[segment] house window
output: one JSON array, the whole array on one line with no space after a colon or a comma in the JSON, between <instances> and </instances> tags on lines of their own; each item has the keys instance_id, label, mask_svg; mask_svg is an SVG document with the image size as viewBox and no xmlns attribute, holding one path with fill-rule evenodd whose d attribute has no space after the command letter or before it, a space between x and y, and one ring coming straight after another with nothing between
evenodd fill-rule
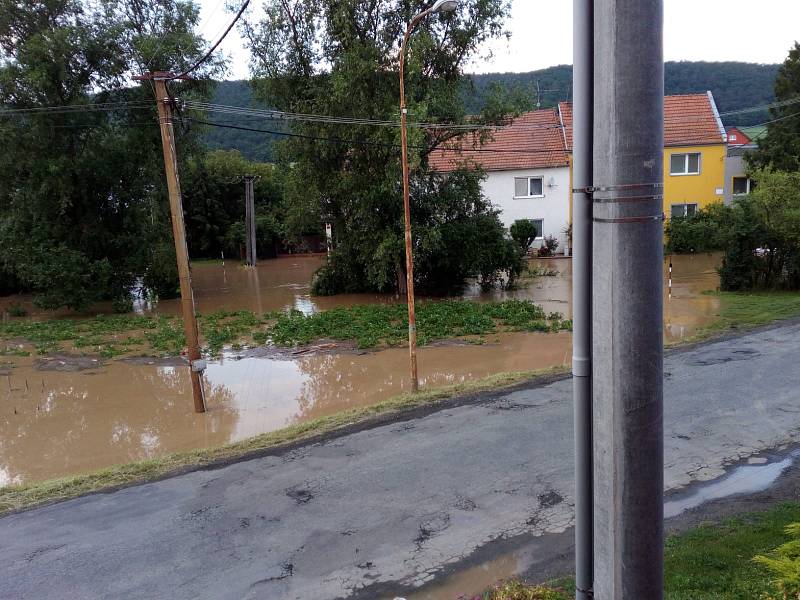
<instances>
[{"instance_id":1,"label":"house window","mask_svg":"<svg viewBox=\"0 0 800 600\"><path fill-rule=\"evenodd\" d=\"M729 137L729 141L736 141L737 139L737 135L735 134L730 134Z\"/></svg>"},{"instance_id":2,"label":"house window","mask_svg":"<svg viewBox=\"0 0 800 600\"><path fill-rule=\"evenodd\" d=\"M670 157L670 175L698 175L700 172L700 153L681 153L679 154L672 154Z\"/></svg>"},{"instance_id":3,"label":"house window","mask_svg":"<svg viewBox=\"0 0 800 600\"><path fill-rule=\"evenodd\" d=\"M681 218L690 216L694 216L697 212L698 205L695 203L686 203L682 204L671 204L671 218Z\"/></svg>"},{"instance_id":4,"label":"house window","mask_svg":"<svg viewBox=\"0 0 800 600\"><path fill-rule=\"evenodd\" d=\"M543 197L543 177L517 177L515 180L515 198L520 198Z\"/></svg>"},{"instance_id":5,"label":"house window","mask_svg":"<svg viewBox=\"0 0 800 600\"><path fill-rule=\"evenodd\" d=\"M745 177L733 177L733 195L746 195L750 193L751 189L751 182L749 178Z\"/></svg>"},{"instance_id":6,"label":"house window","mask_svg":"<svg viewBox=\"0 0 800 600\"><path fill-rule=\"evenodd\" d=\"M536 228L537 235L535 239L543 239L544 236L543 231L543 219L532 219L533 222Z\"/></svg>"}]
</instances>

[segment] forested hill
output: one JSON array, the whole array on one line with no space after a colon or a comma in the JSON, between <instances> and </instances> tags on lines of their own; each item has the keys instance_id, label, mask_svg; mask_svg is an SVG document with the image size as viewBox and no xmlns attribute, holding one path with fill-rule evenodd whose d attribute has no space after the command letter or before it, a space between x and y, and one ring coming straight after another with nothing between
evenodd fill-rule
<instances>
[{"instance_id":1,"label":"forested hill","mask_svg":"<svg viewBox=\"0 0 800 600\"><path fill-rule=\"evenodd\" d=\"M779 66L736 62L668 62L665 66L665 90L667 94L697 93L711 90L721 113L772 103L774 82ZM482 107L489 84L496 81L508 87L518 86L529 93L534 105L538 101L541 108L553 107L557 102L571 98L572 67L568 64L525 73L490 73L471 76L472 85L465 88L464 97L469 112L478 112ZM205 137L211 148L238 149L248 158L255 160L270 160L272 135L218 128L212 128ZM218 85L213 102L233 106L260 106L252 100L248 81L224 81ZM768 120L768 113L764 111L722 117L725 125L752 125ZM219 121L259 128L280 129L276 124L263 121L220 118Z\"/></svg>"}]
</instances>

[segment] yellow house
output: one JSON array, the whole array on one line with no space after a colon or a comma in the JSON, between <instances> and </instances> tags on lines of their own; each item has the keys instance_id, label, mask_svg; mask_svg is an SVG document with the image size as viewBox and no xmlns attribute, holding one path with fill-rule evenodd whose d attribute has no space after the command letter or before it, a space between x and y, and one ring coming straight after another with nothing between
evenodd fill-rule
<instances>
[{"instance_id":1,"label":"yellow house","mask_svg":"<svg viewBox=\"0 0 800 600\"><path fill-rule=\"evenodd\" d=\"M692 215L699 209L715 202L722 202L724 197L725 165L727 138L711 91L701 94L665 96L664 109L664 213L667 217ZM565 133L565 139L571 158L572 142L572 107L570 103L560 103L559 112ZM570 197L570 221L572 212L572 201ZM570 185L572 163L570 159Z\"/></svg>"},{"instance_id":2,"label":"yellow house","mask_svg":"<svg viewBox=\"0 0 800 600\"><path fill-rule=\"evenodd\" d=\"M664 136L665 140L664 159L664 213L668 217L692 215L699 209L715 202L722 202L724 198L726 144L727 138L711 92L704 94L665 96L664 116L665 122Z\"/></svg>"}]
</instances>

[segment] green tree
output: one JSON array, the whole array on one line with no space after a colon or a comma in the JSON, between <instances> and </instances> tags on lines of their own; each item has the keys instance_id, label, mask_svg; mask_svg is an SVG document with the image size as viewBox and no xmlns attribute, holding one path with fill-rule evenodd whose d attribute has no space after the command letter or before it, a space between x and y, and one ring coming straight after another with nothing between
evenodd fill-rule
<instances>
[{"instance_id":1,"label":"green tree","mask_svg":"<svg viewBox=\"0 0 800 600\"><path fill-rule=\"evenodd\" d=\"M218 258L222 250L229 256L239 256L239 246L244 243L244 221L245 213L243 176L255 175L254 190L257 224L259 253L263 256L274 254L276 245L282 238L282 194L279 173L272 165L248 161L237 151L218 150L194 156L187 160L182 175L182 182L186 217L187 241L191 257Z\"/></svg>"},{"instance_id":2,"label":"green tree","mask_svg":"<svg viewBox=\"0 0 800 600\"><path fill-rule=\"evenodd\" d=\"M800 171L800 104L795 103L771 109L772 122L768 124L766 136L759 143L759 148L752 158L753 165L764 167L769 166L780 171ZM793 100L800 96L800 43L795 42L787 58L779 70L775 82L775 100L779 102Z\"/></svg>"},{"instance_id":3,"label":"green tree","mask_svg":"<svg viewBox=\"0 0 800 600\"><path fill-rule=\"evenodd\" d=\"M757 184L755 191L748 196L736 201L723 220L723 235L725 254L720 272L722 289L731 290L746 290L759 288L776 289L800 289L800 174L761 169L753 172L752 176Z\"/></svg>"},{"instance_id":4,"label":"green tree","mask_svg":"<svg viewBox=\"0 0 800 600\"><path fill-rule=\"evenodd\" d=\"M331 293L348 290L396 290L404 279L402 194L398 122L398 49L408 20L433 2L350 0L322 0L315 2L264 0L264 18L245 27L255 59L254 95L266 104L286 111L379 120L388 126L333 122L297 122L292 131L302 135L279 144L278 157L292 167L286 175L287 232L296 236L311 229L320 234L324 222L332 222L335 241L333 256L318 280L317 291ZM442 249L446 239L448 254L480 252L486 231L476 225L497 219L490 207L480 196L479 173L446 177L429 174L426 160L431 151L456 135L445 128L427 130L411 126L409 133L416 280L422 288L451 286L454 279L461 283L465 275L476 275L477 260L465 260L453 277L437 278L441 265L426 248ZM432 16L421 23L411 39L406 77L410 121L461 125L467 119L462 97L463 67L487 39L504 35L503 23L510 9L507 0L468 0L455 13ZM505 120L510 104L496 97L477 124ZM440 210L432 208L431 193L448 195L455 190L470 194ZM449 239L456 227L472 238ZM500 246L504 244L501 227L491 227ZM495 259L494 272L508 266ZM486 275L493 268L482 264ZM458 214L444 213L457 208Z\"/></svg>"},{"instance_id":5,"label":"green tree","mask_svg":"<svg viewBox=\"0 0 800 600\"><path fill-rule=\"evenodd\" d=\"M0 2L0 106L8 112L0 117L0 145L14 150L0 155L0 270L24 288L35 292L38 303L45 308L68 307L82 309L98 299L125 298L159 255L152 248L170 236L160 143L152 92L148 86L131 87L130 75L148 68L185 67L200 54L204 42L193 32L199 12L192 2L181 0L37 0ZM190 134L181 136L183 157L197 147ZM214 63L199 73L214 73ZM104 103L115 103L112 111Z\"/></svg>"},{"instance_id":6,"label":"green tree","mask_svg":"<svg viewBox=\"0 0 800 600\"><path fill-rule=\"evenodd\" d=\"M510 234L513 240L517 243L524 253L528 252L533 242L539 234L534 221L530 219L521 219L515 221L510 228Z\"/></svg>"}]
</instances>

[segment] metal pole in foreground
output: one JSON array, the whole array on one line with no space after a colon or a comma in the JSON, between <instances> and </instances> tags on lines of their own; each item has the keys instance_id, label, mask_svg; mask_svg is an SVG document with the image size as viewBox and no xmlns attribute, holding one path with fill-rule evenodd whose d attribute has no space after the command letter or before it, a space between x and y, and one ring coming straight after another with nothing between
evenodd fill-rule
<instances>
[{"instance_id":1,"label":"metal pole in foreground","mask_svg":"<svg viewBox=\"0 0 800 600\"><path fill-rule=\"evenodd\" d=\"M593 69L593 10L594 0L574 0L573 16L574 20L573 114L573 364L574 431L575 439L575 564L576 600L591 600L593 587L593 516L592 413L591 311L592 303L592 240L591 195L587 189L592 185Z\"/></svg>"},{"instance_id":2,"label":"metal pole in foreground","mask_svg":"<svg viewBox=\"0 0 800 600\"><path fill-rule=\"evenodd\" d=\"M663 0L609 0L595 4L593 215L593 313L592 358L594 434L594 597L601 600L661 600L663 596L663 117Z\"/></svg>"},{"instance_id":3,"label":"metal pole in foreground","mask_svg":"<svg viewBox=\"0 0 800 600\"><path fill-rule=\"evenodd\" d=\"M181 193L178 175L171 101L166 88L166 81L170 75L156 73L151 77L154 81L162 141L166 175L170 202L171 217L179 276L185 335L186 339L195 412L201 413L205 411L204 394L201 375L204 367L198 340L198 333L185 232Z\"/></svg>"}]
</instances>

